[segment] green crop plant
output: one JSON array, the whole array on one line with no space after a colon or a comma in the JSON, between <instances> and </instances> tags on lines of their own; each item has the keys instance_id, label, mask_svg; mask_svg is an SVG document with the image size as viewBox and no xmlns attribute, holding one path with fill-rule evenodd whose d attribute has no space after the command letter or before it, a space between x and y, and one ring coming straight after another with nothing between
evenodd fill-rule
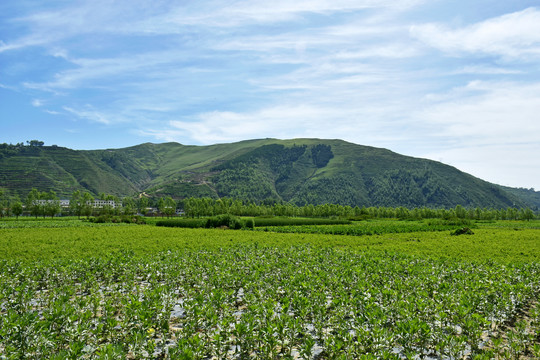
<instances>
[{"instance_id":1,"label":"green crop plant","mask_svg":"<svg viewBox=\"0 0 540 360\"><path fill-rule=\"evenodd\" d=\"M83 224L83 226L2 228L0 236L0 353L8 358L199 358L353 358L379 359L428 358L490 358L492 352L513 358L538 351L539 310L535 302L539 295L538 229L500 227L483 224L469 237L452 237L449 231L389 232L374 236L360 236L171 228L140 225ZM524 313L529 313L529 321L521 321Z\"/></svg>"}]
</instances>

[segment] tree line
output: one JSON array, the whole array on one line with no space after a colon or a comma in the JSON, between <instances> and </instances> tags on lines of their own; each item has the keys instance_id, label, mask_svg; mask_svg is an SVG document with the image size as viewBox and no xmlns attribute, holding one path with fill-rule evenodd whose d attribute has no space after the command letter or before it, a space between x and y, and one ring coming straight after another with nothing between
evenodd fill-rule
<instances>
[{"instance_id":1,"label":"tree line","mask_svg":"<svg viewBox=\"0 0 540 360\"><path fill-rule=\"evenodd\" d=\"M155 198L149 198L143 195L137 198L129 197L120 198L116 196L101 193L97 198L87 191L82 192L78 190L73 192L67 208L61 206L60 199L54 191L42 192L33 188L23 201L18 198L8 198L4 191L0 189L0 217L9 216L18 217L22 215L52 217L61 214L82 217L105 215L132 215L137 214L148 215L148 209L157 209L154 215L171 217L182 211L186 217L194 218L229 214L239 216L276 216L299 217L333 217L363 219L392 218L403 219L429 219L433 218L450 219L456 218L474 220L532 220L537 218L537 214L529 208L521 208L509 207L505 209L481 208L468 208L458 205L453 208L443 208L437 209L425 207L418 208L396 207L366 207L332 204L315 205L311 204L301 206L286 202L271 200L259 202L228 198L215 199L206 197L200 198L193 197L176 201L170 196ZM95 207L95 200L104 200L103 206Z\"/></svg>"},{"instance_id":2,"label":"tree line","mask_svg":"<svg viewBox=\"0 0 540 360\"><path fill-rule=\"evenodd\" d=\"M460 205L453 208L443 209L436 209L425 207L417 208L395 207L365 207L331 204L316 205L310 204L302 206L284 202L262 203L225 198L220 199L204 198L190 198L183 201L183 208L186 216L191 217L213 216L223 214L230 214L240 216L277 216L300 217L334 217L364 219L377 218L420 219L430 219L437 218L446 219L493 220L532 220L538 217L530 208L519 208L510 207L506 209L474 208L466 208Z\"/></svg>"}]
</instances>

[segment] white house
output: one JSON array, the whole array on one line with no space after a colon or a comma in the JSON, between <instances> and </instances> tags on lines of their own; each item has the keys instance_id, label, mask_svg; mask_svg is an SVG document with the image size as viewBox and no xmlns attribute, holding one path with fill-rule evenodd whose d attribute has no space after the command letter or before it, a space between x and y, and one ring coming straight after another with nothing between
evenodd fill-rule
<instances>
[{"instance_id":1,"label":"white house","mask_svg":"<svg viewBox=\"0 0 540 360\"><path fill-rule=\"evenodd\" d=\"M122 203L118 203L113 200L94 200L93 204L93 208L102 208L106 206L110 206L112 208L118 208L122 207ZM48 203L56 202L57 201L62 208L69 208L70 204L70 200L62 199L64 200L35 200L34 202L35 204L44 205Z\"/></svg>"}]
</instances>

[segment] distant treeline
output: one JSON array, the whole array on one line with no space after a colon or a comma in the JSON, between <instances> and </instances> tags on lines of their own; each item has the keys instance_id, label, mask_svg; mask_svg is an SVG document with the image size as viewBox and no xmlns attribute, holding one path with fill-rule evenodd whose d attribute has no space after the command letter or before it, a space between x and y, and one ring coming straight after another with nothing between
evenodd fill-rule
<instances>
[{"instance_id":1,"label":"distant treeline","mask_svg":"<svg viewBox=\"0 0 540 360\"><path fill-rule=\"evenodd\" d=\"M69 200L69 205L65 205L65 202L60 199L54 191L46 192L42 192L33 188L23 200L17 197L8 197L4 191L0 188L0 217L11 216L18 217L22 215L52 217L59 215L83 216L122 215L146 214L149 210L154 208L162 215L170 216L176 213L177 203L170 197L155 199L151 200L145 197L135 199L131 197L120 198L115 196L102 193L95 197L87 191L83 192L75 191Z\"/></svg>"},{"instance_id":2,"label":"distant treeline","mask_svg":"<svg viewBox=\"0 0 540 360\"><path fill-rule=\"evenodd\" d=\"M33 189L23 201L17 198L8 198L4 191L0 189L0 217L25 215L40 216L54 216L59 214L76 216L117 215L132 215L136 214L165 216L169 217L181 214L191 218L207 217L225 214L240 216L275 216L324 218L335 217L357 220L383 218L412 219L456 219L483 220L532 220L539 217L531 208L519 208L511 207L504 209L482 208L467 208L460 205L447 209L443 208L437 209L425 207L417 208L395 207L354 207L335 204L314 205L310 204L302 206L284 202L267 201L259 203L231 198L214 199L210 198L192 198L176 201L169 196L160 198L132 197L119 198L111 195L101 194L96 198L88 192L75 191L69 200L69 206L61 206L60 200L54 191L44 192ZM115 205L105 205L98 208L92 205L97 199L111 201Z\"/></svg>"},{"instance_id":3,"label":"distant treeline","mask_svg":"<svg viewBox=\"0 0 540 360\"><path fill-rule=\"evenodd\" d=\"M34 154L39 154L39 149L44 146L44 142L37 140L26 141L26 145L23 143L12 144L2 143L0 145L0 159L7 157L12 156L23 153L27 155Z\"/></svg>"},{"instance_id":4,"label":"distant treeline","mask_svg":"<svg viewBox=\"0 0 540 360\"><path fill-rule=\"evenodd\" d=\"M4 143L0 144L0 149L5 149L22 147L27 146L36 146L41 147L39 146L44 146L44 142L39 140L28 140L30 141L26 141L26 146L23 142L15 144L10 144Z\"/></svg>"}]
</instances>

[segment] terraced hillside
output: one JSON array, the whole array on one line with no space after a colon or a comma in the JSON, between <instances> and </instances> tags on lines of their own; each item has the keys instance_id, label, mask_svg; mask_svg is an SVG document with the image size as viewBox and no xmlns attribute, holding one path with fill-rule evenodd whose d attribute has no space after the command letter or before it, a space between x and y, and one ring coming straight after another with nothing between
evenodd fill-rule
<instances>
[{"instance_id":1,"label":"terraced hillside","mask_svg":"<svg viewBox=\"0 0 540 360\"><path fill-rule=\"evenodd\" d=\"M79 151L53 146L23 146L3 145L0 149L0 186L11 195L26 196L33 186L41 191L53 190L62 197L68 197L76 189L89 191L94 194L104 193L122 196L132 196L142 192L156 196L170 195L177 199L189 197L230 197L255 201L288 201L298 204L336 203L354 206L407 206L452 207L456 205L503 208L510 206L525 206L536 208L540 205L538 191L505 188L486 182L442 163L400 155L389 150L354 144L339 140L299 139L287 140L261 139L207 146L188 146L176 143L152 144L148 143L128 148L84 151Z\"/></svg>"}]
</instances>

